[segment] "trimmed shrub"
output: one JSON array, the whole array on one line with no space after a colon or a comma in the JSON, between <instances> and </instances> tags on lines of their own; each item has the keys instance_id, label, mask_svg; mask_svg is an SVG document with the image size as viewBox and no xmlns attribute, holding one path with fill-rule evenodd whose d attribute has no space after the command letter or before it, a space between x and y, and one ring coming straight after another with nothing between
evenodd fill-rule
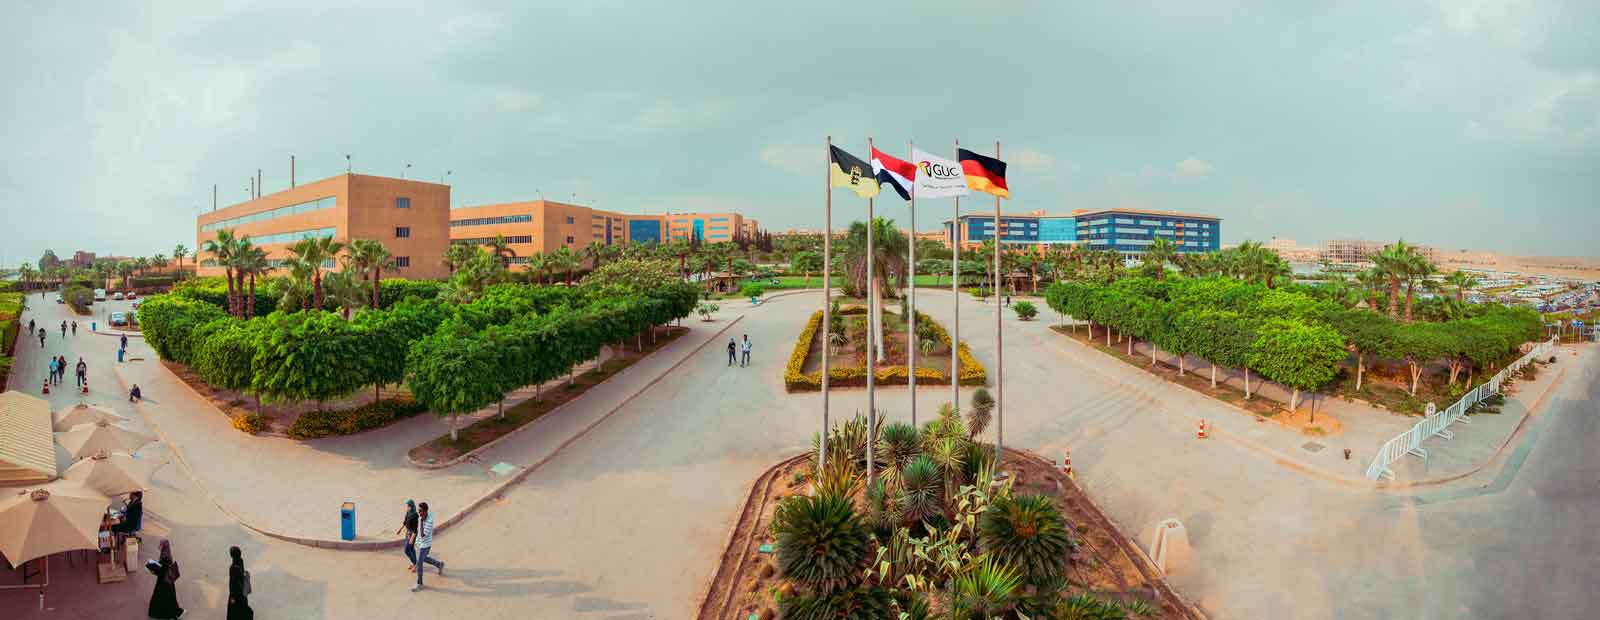
<instances>
[{"instance_id":1,"label":"trimmed shrub","mask_svg":"<svg viewBox=\"0 0 1600 620\"><path fill-rule=\"evenodd\" d=\"M821 372L802 373L812 340L822 321L822 311L815 311L800 332L785 369L785 384L788 392L821 390ZM962 342L958 348L960 359L960 385L981 386L987 384L987 371L971 354L966 344ZM835 367L829 369L829 387L858 387L866 385L866 369L862 367ZM905 385L909 383L909 368L903 365L878 367L875 372L875 385ZM925 314L917 312L919 330L929 334L948 348L951 340L944 328ZM920 367L916 369L918 384L950 384L949 374L936 369ZM835 316L846 314L865 314L866 310L858 305L841 309Z\"/></svg>"},{"instance_id":2,"label":"trimmed shrub","mask_svg":"<svg viewBox=\"0 0 1600 620\"><path fill-rule=\"evenodd\" d=\"M236 417L232 421L232 426L237 430L253 435L266 430L269 428L269 419L265 416L252 413Z\"/></svg>"},{"instance_id":3,"label":"trimmed shrub","mask_svg":"<svg viewBox=\"0 0 1600 620\"><path fill-rule=\"evenodd\" d=\"M299 439L310 439L353 434L382 427L397 421L424 412L426 408L409 397L397 397L375 402L358 408L342 411L309 411L298 416L288 430L288 436Z\"/></svg>"},{"instance_id":4,"label":"trimmed shrub","mask_svg":"<svg viewBox=\"0 0 1600 620\"><path fill-rule=\"evenodd\" d=\"M1033 303L1026 301L1018 301L1013 304L1013 309L1019 319L1025 321L1031 321L1037 316L1038 312L1037 308Z\"/></svg>"}]
</instances>

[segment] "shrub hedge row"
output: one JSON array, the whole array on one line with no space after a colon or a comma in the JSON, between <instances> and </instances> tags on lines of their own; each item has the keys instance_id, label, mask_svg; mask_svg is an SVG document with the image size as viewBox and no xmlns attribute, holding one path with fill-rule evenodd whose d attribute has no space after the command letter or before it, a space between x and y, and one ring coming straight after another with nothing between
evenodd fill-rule
<instances>
[{"instance_id":1,"label":"shrub hedge row","mask_svg":"<svg viewBox=\"0 0 1600 620\"><path fill-rule=\"evenodd\" d=\"M382 427L395 421L422 413L427 409L409 397L396 397L375 402L353 409L341 411L309 411L298 416L288 430L288 435L298 439L311 439L332 436L347 435Z\"/></svg>"},{"instance_id":2,"label":"shrub hedge row","mask_svg":"<svg viewBox=\"0 0 1600 620\"><path fill-rule=\"evenodd\" d=\"M792 392L821 390L822 371L804 373L803 369L812 342L821 324L823 311L815 311L800 332L785 369L785 390ZM972 356L966 344L962 342L957 349L960 361L960 385L981 386L987 383L986 369ZM867 371L865 367L835 367L829 369L829 387L857 387L866 385ZM876 367L874 376L876 385L905 385L909 383L910 369L904 365ZM951 347L950 337L942 325L919 311L917 315L919 328L926 326L944 346ZM936 369L918 367L916 376L919 384L950 384L949 374ZM840 314L862 314L866 310L854 307L841 310Z\"/></svg>"}]
</instances>

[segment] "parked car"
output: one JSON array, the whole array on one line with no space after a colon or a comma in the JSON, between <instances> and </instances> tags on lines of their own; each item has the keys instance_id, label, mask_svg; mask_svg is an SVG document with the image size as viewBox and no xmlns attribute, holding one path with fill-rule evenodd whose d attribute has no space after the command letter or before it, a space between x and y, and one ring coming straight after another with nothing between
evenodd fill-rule
<instances>
[{"instance_id":1,"label":"parked car","mask_svg":"<svg viewBox=\"0 0 1600 620\"><path fill-rule=\"evenodd\" d=\"M94 299L97 301L105 301L107 298L107 293L106 289L100 288L94 289Z\"/></svg>"},{"instance_id":2,"label":"parked car","mask_svg":"<svg viewBox=\"0 0 1600 620\"><path fill-rule=\"evenodd\" d=\"M130 291L126 295L126 299L131 300L138 298L138 293Z\"/></svg>"},{"instance_id":3,"label":"parked car","mask_svg":"<svg viewBox=\"0 0 1600 620\"><path fill-rule=\"evenodd\" d=\"M62 294L58 293L55 296L55 302L57 303L64 304L65 302Z\"/></svg>"},{"instance_id":4,"label":"parked car","mask_svg":"<svg viewBox=\"0 0 1600 620\"><path fill-rule=\"evenodd\" d=\"M129 324L128 314L124 312L111 312L109 319L111 325L116 326L125 326Z\"/></svg>"},{"instance_id":5,"label":"parked car","mask_svg":"<svg viewBox=\"0 0 1600 620\"><path fill-rule=\"evenodd\" d=\"M123 300L125 297L123 293L122 292L118 292L114 294L113 299L116 300Z\"/></svg>"}]
</instances>

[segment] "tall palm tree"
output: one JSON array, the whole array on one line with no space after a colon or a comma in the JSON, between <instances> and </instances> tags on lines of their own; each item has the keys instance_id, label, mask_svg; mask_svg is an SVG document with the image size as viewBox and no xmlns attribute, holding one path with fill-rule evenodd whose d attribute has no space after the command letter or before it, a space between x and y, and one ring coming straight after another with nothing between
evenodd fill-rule
<instances>
[{"instance_id":1,"label":"tall palm tree","mask_svg":"<svg viewBox=\"0 0 1600 620\"><path fill-rule=\"evenodd\" d=\"M312 297L312 288L311 284L314 273L318 270L318 266L303 260L298 256L292 255L282 261L281 267L285 270L287 276L284 282L282 295L275 306L281 310L298 307L303 310L310 308Z\"/></svg>"},{"instance_id":2,"label":"tall palm tree","mask_svg":"<svg viewBox=\"0 0 1600 620\"><path fill-rule=\"evenodd\" d=\"M1406 294L1404 315L1406 322L1413 322L1413 311L1414 291L1418 281L1427 282L1427 278L1436 272L1436 268L1421 252L1414 249L1408 256L1405 263L1406 275Z\"/></svg>"},{"instance_id":3,"label":"tall palm tree","mask_svg":"<svg viewBox=\"0 0 1600 620\"><path fill-rule=\"evenodd\" d=\"M28 289L33 281L37 277L37 273L29 262L23 262L18 269L18 276L23 285L24 290Z\"/></svg>"},{"instance_id":4,"label":"tall palm tree","mask_svg":"<svg viewBox=\"0 0 1600 620\"><path fill-rule=\"evenodd\" d=\"M180 243L175 245L172 251L172 255L177 262L178 272L178 278L180 279L184 276L183 263L184 259L189 255L189 251L185 244Z\"/></svg>"},{"instance_id":5,"label":"tall palm tree","mask_svg":"<svg viewBox=\"0 0 1600 620\"><path fill-rule=\"evenodd\" d=\"M1164 237L1156 237L1146 251L1143 258L1143 262L1155 271L1155 276L1158 281L1163 281L1166 271L1166 265L1174 259L1177 254L1176 248L1172 241Z\"/></svg>"},{"instance_id":6,"label":"tall palm tree","mask_svg":"<svg viewBox=\"0 0 1600 620\"><path fill-rule=\"evenodd\" d=\"M168 263L167 257L163 254L157 253L151 257L151 266L157 270L164 269Z\"/></svg>"},{"instance_id":7,"label":"tall palm tree","mask_svg":"<svg viewBox=\"0 0 1600 620\"><path fill-rule=\"evenodd\" d=\"M859 221L852 223L844 240L844 263L846 267L846 281L849 287L872 300L876 311L872 319L875 325L882 325L883 297L894 295L896 288L889 275L896 274L900 286L908 285L906 260L910 242L891 219L876 218L872 223L872 269L870 274L867 268L867 245L868 223ZM874 343L875 359L881 361L884 357L883 330L877 329Z\"/></svg>"},{"instance_id":8,"label":"tall palm tree","mask_svg":"<svg viewBox=\"0 0 1600 620\"><path fill-rule=\"evenodd\" d=\"M205 241L201 250L211 255L216 264L224 268L227 287L229 314L239 316L237 293L234 287L233 271L231 264L237 244L237 239L232 229L223 229L217 231L214 239Z\"/></svg>"},{"instance_id":9,"label":"tall palm tree","mask_svg":"<svg viewBox=\"0 0 1600 620\"><path fill-rule=\"evenodd\" d=\"M319 310L323 308L324 296L322 285L322 274L326 262L331 260L343 250L345 244L330 237L317 236L303 239L289 246L288 250L311 268L311 301L314 308Z\"/></svg>"},{"instance_id":10,"label":"tall palm tree","mask_svg":"<svg viewBox=\"0 0 1600 620\"><path fill-rule=\"evenodd\" d=\"M123 260L118 263L115 268L116 272L123 280L123 288L126 289L130 288L130 277L134 274L135 270L133 262L129 260ZM231 312L233 303L232 292L232 283L230 279L229 284L229 303Z\"/></svg>"},{"instance_id":11,"label":"tall palm tree","mask_svg":"<svg viewBox=\"0 0 1600 620\"><path fill-rule=\"evenodd\" d=\"M382 271L391 261L392 253L377 239L353 239L346 251L346 265L357 273L363 281L371 280L371 308L380 308L380 284Z\"/></svg>"},{"instance_id":12,"label":"tall palm tree","mask_svg":"<svg viewBox=\"0 0 1600 620\"><path fill-rule=\"evenodd\" d=\"M534 252L526 257L526 264L527 272L534 281L540 284L545 284L545 279L547 268L547 262L544 254L538 252Z\"/></svg>"},{"instance_id":13,"label":"tall palm tree","mask_svg":"<svg viewBox=\"0 0 1600 620\"><path fill-rule=\"evenodd\" d=\"M517 253L511 248L509 243L503 234L498 234L489 243L490 251L495 260L500 263L503 268L509 269L513 259L517 258Z\"/></svg>"},{"instance_id":14,"label":"tall palm tree","mask_svg":"<svg viewBox=\"0 0 1600 620\"><path fill-rule=\"evenodd\" d=\"M233 261L235 270L239 275L241 280L248 279L248 292L241 286L241 294L246 295L243 304L243 314L246 319L255 316L256 290L256 277L268 272L272 267L265 250L250 243L249 239L245 238L238 253Z\"/></svg>"},{"instance_id":15,"label":"tall palm tree","mask_svg":"<svg viewBox=\"0 0 1600 620\"><path fill-rule=\"evenodd\" d=\"M1356 273L1355 278L1361 288L1362 294L1368 305L1368 309L1377 312L1381 312L1377 306L1377 294L1384 284L1386 276L1379 268L1375 267L1370 269L1363 270Z\"/></svg>"},{"instance_id":16,"label":"tall palm tree","mask_svg":"<svg viewBox=\"0 0 1600 620\"><path fill-rule=\"evenodd\" d=\"M1376 269L1384 276L1388 283L1389 292L1388 303L1388 316L1395 321L1400 319L1399 309L1400 289L1401 281L1406 278L1410 268L1410 257L1413 248L1401 239L1395 244L1387 247L1370 258Z\"/></svg>"},{"instance_id":17,"label":"tall palm tree","mask_svg":"<svg viewBox=\"0 0 1600 620\"><path fill-rule=\"evenodd\" d=\"M592 269L598 268L609 255L608 251L610 247L600 240L591 241L591 242L581 250L581 256L583 260L589 262Z\"/></svg>"},{"instance_id":18,"label":"tall palm tree","mask_svg":"<svg viewBox=\"0 0 1600 620\"><path fill-rule=\"evenodd\" d=\"M443 260L444 265L446 266L449 274L453 275L464 263L472 258L476 254L478 247L472 244L463 242L452 242L447 248Z\"/></svg>"},{"instance_id":19,"label":"tall palm tree","mask_svg":"<svg viewBox=\"0 0 1600 620\"><path fill-rule=\"evenodd\" d=\"M1480 280L1478 276L1472 273L1461 270L1457 270L1446 276L1445 282L1454 289L1455 298L1458 303L1464 303L1464 294L1465 290L1476 286Z\"/></svg>"},{"instance_id":20,"label":"tall palm tree","mask_svg":"<svg viewBox=\"0 0 1600 620\"><path fill-rule=\"evenodd\" d=\"M577 255L570 247L562 246L547 255L546 260L547 267L554 272L565 272L566 276L565 281L569 287L572 283L573 272L578 268L580 261Z\"/></svg>"},{"instance_id":21,"label":"tall palm tree","mask_svg":"<svg viewBox=\"0 0 1600 620\"><path fill-rule=\"evenodd\" d=\"M350 263L346 263L345 269L338 271L331 271L324 276L323 284L329 298L339 304L343 318L348 321L353 310L365 302L367 298L365 273L359 269L354 269Z\"/></svg>"}]
</instances>

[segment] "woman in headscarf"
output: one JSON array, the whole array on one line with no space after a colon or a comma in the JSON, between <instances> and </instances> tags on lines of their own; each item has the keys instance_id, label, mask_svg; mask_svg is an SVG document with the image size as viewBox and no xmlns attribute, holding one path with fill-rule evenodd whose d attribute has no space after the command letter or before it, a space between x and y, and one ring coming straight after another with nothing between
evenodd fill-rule
<instances>
[{"instance_id":1,"label":"woman in headscarf","mask_svg":"<svg viewBox=\"0 0 1600 620\"><path fill-rule=\"evenodd\" d=\"M253 612L248 603L248 596L251 590L249 581L249 573L245 570L240 548L232 545L229 550L231 561L229 572L228 590L229 595L226 620L253 620Z\"/></svg>"},{"instance_id":2,"label":"woman in headscarf","mask_svg":"<svg viewBox=\"0 0 1600 620\"><path fill-rule=\"evenodd\" d=\"M173 558L169 540L163 538L159 545L159 560L153 560L146 563L146 568L157 578L148 608L148 617L169 620L181 617L185 611L177 603L174 583L181 575L180 568Z\"/></svg>"}]
</instances>

